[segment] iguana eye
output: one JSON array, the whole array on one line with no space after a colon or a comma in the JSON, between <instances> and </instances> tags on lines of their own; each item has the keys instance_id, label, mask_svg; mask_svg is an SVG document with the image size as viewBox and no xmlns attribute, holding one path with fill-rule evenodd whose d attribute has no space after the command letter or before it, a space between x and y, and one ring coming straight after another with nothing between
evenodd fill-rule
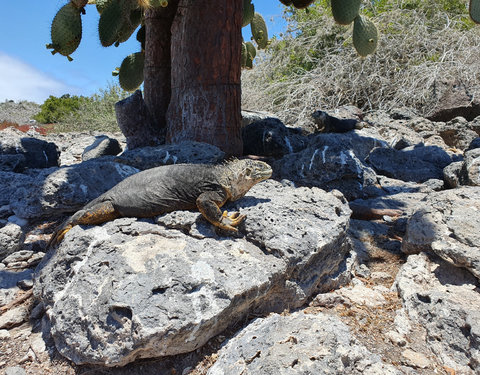
<instances>
[{"instance_id":1,"label":"iguana eye","mask_svg":"<svg viewBox=\"0 0 480 375\"><path fill-rule=\"evenodd\" d=\"M250 168L246 168L245 172L246 176L250 176L252 172L252 169Z\"/></svg>"}]
</instances>

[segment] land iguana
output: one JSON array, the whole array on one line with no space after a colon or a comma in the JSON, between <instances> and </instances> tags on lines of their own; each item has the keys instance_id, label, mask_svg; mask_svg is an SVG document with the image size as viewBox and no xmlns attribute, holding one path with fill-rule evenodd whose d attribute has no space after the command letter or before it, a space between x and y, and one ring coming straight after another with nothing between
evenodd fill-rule
<instances>
[{"instance_id":1,"label":"land iguana","mask_svg":"<svg viewBox=\"0 0 480 375\"><path fill-rule=\"evenodd\" d=\"M211 223L220 228L232 231L237 231L237 226L244 221L246 216L236 212L229 215L227 211L221 212L220 208L228 201L235 201L244 196L255 184L271 177L272 173L271 167L265 162L246 159L241 160L235 159L219 165L191 164L177 164L158 167L146 170L130 176L88 204L64 222L54 234L49 242L49 246L55 245L61 242L66 233L75 225L96 225L122 217L151 217L178 210L198 209L203 216Z\"/></svg>"}]
</instances>

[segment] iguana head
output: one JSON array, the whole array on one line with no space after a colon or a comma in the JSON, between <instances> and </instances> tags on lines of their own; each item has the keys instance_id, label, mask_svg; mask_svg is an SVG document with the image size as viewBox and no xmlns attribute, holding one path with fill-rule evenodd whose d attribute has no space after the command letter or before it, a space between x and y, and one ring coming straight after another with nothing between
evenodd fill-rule
<instances>
[{"instance_id":1,"label":"iguana head","mask_svg":"<svg viewBox=\"0 0 480 375\"><path fill-rule=\"evenodd\" d=\"M265 162L247 159L240 160L236 159L224 164L226 187L231 195L230 200L234 201L242 197L256 184L271 177L272 173L271 167Z\"/></svg>"}]
</instances>

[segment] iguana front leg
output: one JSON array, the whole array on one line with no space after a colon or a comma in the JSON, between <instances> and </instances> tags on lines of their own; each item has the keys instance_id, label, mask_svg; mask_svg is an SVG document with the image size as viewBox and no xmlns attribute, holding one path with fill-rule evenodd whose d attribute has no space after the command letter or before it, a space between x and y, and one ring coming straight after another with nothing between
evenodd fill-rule
<instances>
[{"instance_id":1,"label":"iguana front leg","mask_svg":"<svg viewBox=\"0 0 480 375\"><path fill-rule=\"evenodd\" d=\"M209 222L218 227L226 230L238 232L236 227L246 219L246 215L242 215L238 212L234 212L229 216L227 211L221 212L220 207L224 205L228 198L222 194L215 192L207 192L200 194L196 201L197 208L201 213Z\"/></svg>"}]
</instances>

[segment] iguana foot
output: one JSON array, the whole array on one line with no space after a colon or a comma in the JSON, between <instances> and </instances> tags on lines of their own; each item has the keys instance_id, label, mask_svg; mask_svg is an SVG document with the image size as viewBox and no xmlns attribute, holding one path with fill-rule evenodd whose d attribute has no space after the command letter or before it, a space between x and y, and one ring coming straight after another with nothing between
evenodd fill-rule
<instances>
[{"instance_id":1,"label":"iguana foot","mask_svg":"<svg viewBox=\"0 0 480 375\"><path fill-rule=\"evenodd\" d=\"M235 212L230 215L229 216L227 211L224 211L222 215L221 219L217 226L223 229L237 232L238 230L236 227L242 223L245 219L247 215L242 215L238 212Z\"/></svg>"},{"instance_id":2,"label":"iguana foot","mask_svg":"<svg viewBox=\"0 0 480 375\"><path fill-rule=\"evenodd\" d=\"M64 224L53 234L48 243L47 248L50 248L51 246L55 246L60 243L63 239L65 235L73 226L72 224Z\"/></svg>"}]
</instances>

